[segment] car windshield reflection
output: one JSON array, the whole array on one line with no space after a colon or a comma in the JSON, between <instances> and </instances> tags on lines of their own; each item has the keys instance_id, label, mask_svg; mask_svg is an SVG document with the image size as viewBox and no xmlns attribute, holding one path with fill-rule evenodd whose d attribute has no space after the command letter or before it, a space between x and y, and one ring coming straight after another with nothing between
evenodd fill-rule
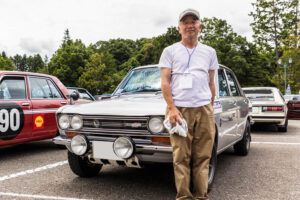
<instances>
[{"instance_id":1,"label":"car windshield reflection","mask_svg":"<svg viewBox=\"0 0 300 200\"><path fill-rule=\"evenodd\" d=\"M132 71L124 82L118 89L115 94L117 95L122 94L128 94L142 92L156 92L161 91L161 74L159 68L154 67L152 68L147 68L137 69Z\"/></svg>"}]
</instances>

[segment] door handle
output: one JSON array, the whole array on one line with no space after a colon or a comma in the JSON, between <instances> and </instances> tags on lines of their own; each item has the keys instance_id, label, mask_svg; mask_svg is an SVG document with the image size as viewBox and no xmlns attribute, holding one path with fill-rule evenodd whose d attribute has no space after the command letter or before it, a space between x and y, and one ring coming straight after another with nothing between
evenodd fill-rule
<instances>
[{"instance_id":1,"label":"door handle","mask_svg":"<svg viewBox=\"0 0 300 200\"><path fill-rule=\"evenodd\" d=\"M20 105L25 106L29 106L30 104L26 102L27 103L23 103Z\"/></svg>"},{"instance_id":2,"label":"door handle","mask_svg":"<svg viewBox=\"0 0 300 200\"><path fill-rule=\"evenodd\" d=\"M61 104L67 104L67 102L65 101L61 101Z\"/></svg>"}]
</instances>

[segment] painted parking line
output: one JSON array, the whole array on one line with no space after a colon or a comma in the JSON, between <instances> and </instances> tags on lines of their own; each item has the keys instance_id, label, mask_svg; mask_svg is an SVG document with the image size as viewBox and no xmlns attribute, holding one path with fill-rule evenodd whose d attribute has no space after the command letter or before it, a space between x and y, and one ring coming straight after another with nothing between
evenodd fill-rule
<instances>
[{"instance_id":1,"label":"painted parking line","mask_svg":"<svg viewBox=\"0 0 300 200\"><path fill-rule=\"evenodd\" d=\"M300 143L294 143L280 142L251 142L251 144L264 144L279 145L300 145Z\"/></svg>"},{"instance_id":2,"label":"painted parking line","mask_svg":"<svg viewBox=\"0 0 300 200\"><path fill-rule=\"evenodd\" d=\"M0 178L0 182L10 179L25 175L30 174L37 172L46 170L60 166L67 164L68 162L66 159L65 161L61 161L56 163L50 164L40 167L34 169L26 170L21 172L15 173L1 177Z\"/></svg>"},{"instance_id":3,"label":"painted parking line","mask_svg":"<svg viewBox=\"0 0 300 200\"><path fill-rule=\"evenodd\" d=\"M4 196L17 197L21 197L33 199L47 199L64 200L89 200L87 199L70 198L68 197L52 196L38 195L22 194L14 193L4 192L0 192L0 196Z\"/></svg>"}]
</instances>

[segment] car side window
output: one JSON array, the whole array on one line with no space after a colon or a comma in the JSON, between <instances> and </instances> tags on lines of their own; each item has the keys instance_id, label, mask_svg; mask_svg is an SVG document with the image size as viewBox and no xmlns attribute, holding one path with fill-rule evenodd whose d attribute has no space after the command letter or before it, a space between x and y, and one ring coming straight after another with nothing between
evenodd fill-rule
<instances>
[{"instance_id":1,"label":"car side window","mask_svg":"<svg viewBox=\"0 0 300 200\"><path fill-rule=\"evenodd\" d=\"M230 72L226 71L227 77L229 84L231 92L233 96L238 96L240 95L237 84L236 85L236 81L234 77Z\"/></svg>"},{"instance_id":2,"label":"car side window","mask_svg":"<svg viewBox=\"0 0 300 200\"><path fill-rule=\"evenodd\" d=\"M52 98L58 99L62 98L61 94L60 93L53 83L51 82L53 81L47 80L48 83L50 87L53 97Z\"/></svg>"},{"instance_id":3,"label":"car side window","mask_svg":"<svg viewBox=\"0 0 300 200\"><path fill-rule=\"evenodd\" d=\"M225 78L224 71L221 69L219 69L218 72L219 89L219 96L229 96L229 93L228 86L227 82Z\"/></svg>"},{"instance_id":4,"label":"car side window","mask_svg":"<svg viewBox=\"0 0 300 200\"><path fill-rule=\"evenodd\" d=\"M61 95L54 85L51 81L46 79L47 78L32 77L31 76L29 80L30 90L30 94L32 99L50 99L61 98Z\"/></svg>"},{"instance_id":5,"label":"car side window","mask_svg":"<svg viewBox=\"0 0 300 200\"><path fill-rule=\"evenodd\" d=\"M32 99L47 99L52 98L52 94L49 86L46 79L42 78L30 77L29 82L30 90L30 94Z\"/></svg>"},{"instance_id":6,"label":"car side window","mask_svg":"<svg viewBox=\"0 0 300 200\"><path fill-rule=\"evenodd\" d=\"M0 99L6 100L19 99L25 99L27 98L26 91L26 87L24 77L4 77L0 84Z\"/></svg>"}]
</instances>

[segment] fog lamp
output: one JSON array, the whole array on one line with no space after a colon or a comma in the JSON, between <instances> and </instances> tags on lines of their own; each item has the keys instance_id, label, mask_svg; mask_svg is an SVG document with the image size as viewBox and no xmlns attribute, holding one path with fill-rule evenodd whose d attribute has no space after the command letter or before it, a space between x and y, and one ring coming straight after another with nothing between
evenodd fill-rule
<instances>
[{"instance_id":1,"label":"fog lamp","mask_svg":"<svg viewBox=\"0 0 300 200\"><path fill-rule=\"evenodd\" d=\"M71 141L71 149L73 152L75 154L80 156L85 154L87 152L88 148L88 142L85 136L81 135L77 135L73 137Z\"/></svg>"},{"instance_id":2,"label":"fog lamp","mask_svg":"<svg viewBox=\"0 0 300 200\"><path fill-rule=\"evenodd\" d=\"M123 159L127 159L131 157L133 155L134 151L134 146L133 142L130 138L124 137L120 137L116 139L113 144L113 150L116 155L120 158Z\"/></svg>"}]
</instances>

